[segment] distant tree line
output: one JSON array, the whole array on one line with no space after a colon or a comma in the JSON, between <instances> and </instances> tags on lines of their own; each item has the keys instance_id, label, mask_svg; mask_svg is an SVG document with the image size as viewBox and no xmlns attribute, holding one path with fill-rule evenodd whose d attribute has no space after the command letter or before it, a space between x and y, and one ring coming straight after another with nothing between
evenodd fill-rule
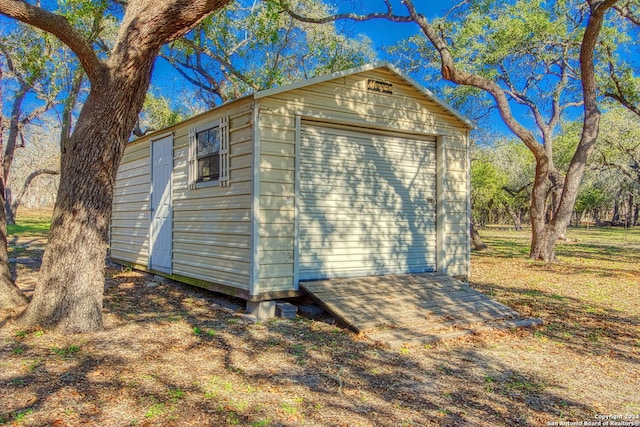
<instances>
[{"instance_id":1,"label":"distant tree line","mask_svg":"<svg viewBox=\"0 0 640 427\"><path fill-rule=\"evenodd\" d=\"M592 158L578 191L572 219L572 225L589 224L595 225L640 226L640 118L627 109L614 105L602 116L601 129ZM475 226L480 228L488 224L508 224L519 230L530 221L528 214L535 166L534 159L522 145L512 140L500 140L492 145L475 146L473 150L471 175L472 179L472 216ZM556 164L563 168L573 152L578 136L580 124L571 122L561 127L562 131L556 139ZM553 188L549 188L547 206L552 206ZM549 208L545 215L548 221L552 217L553 211Z\"/></svg>"}]
</instances>

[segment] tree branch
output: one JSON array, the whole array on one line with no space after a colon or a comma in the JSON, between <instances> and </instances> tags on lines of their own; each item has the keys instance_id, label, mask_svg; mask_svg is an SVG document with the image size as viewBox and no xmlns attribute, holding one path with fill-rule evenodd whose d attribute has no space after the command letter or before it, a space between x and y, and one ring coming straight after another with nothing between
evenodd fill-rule
<instances>
[{"instance_id":1,"label":"tree branch","mask_svg":"<svg viewBox=\"0 0 640 427\"><path fill-rule=\"evenodd\" d=\"M50 175L60 175L60 170L42 169L38 169L30 174L26 179L22 188L20 192L14 199L11 204L11 209L14 214L21 203L23 199L30 187L33 181L38 177L45 174Z\"/></svg>"},{"instance_id":2,"label":"tree branch","mask_svg":"<svg viewBox=\"0 0 640 427\"><path fill-rule=\"evenodd\" d=\"M197 44L194 41L184 38L180 40L196 51L203 53L218 62L232 75L256 91L262 89L253 82L247 79L245 75L232 65L230 61L213 52L212 50Z\"/></svg>"},{"instance_id":3,"label":"tree branch","mask_svg":"<svg viewBox=\"0 0 640 427\"><path fill-rule=\"evenodd\" d=\"M544 160L546 156L545 150L538 142L532 132L520 124L513 116L505 91L496 83L483 77L460 70L456 68L454 59L445 40L440 36L423 15L418 14L411 0L402 0L409 13L411 21L415 22L430 41L434 48L439 52L441 60L441 71L443 78L458 84L476 87L490 94L494 99L498 108L501 117L510 130L516 134L530 150L537 160Z\"/></svg>"},{"instance_id":4,"label":"tree branch","mask_svg":"<svg viewBox=\"0 0 640 427\"><path fill-rule=\"evenodd\" d=\"M640 116L640 108L632 103L625 95L623 85L619 78L615 68L614 63L613 54L610 49L607 49L608 60L609 64L609 76L615 87L615 92L607 91L605 92L605 96L611 98L615 100L635 114Z\"/></svg>"},{"instance_id":5,"label":"tree branch","mask_svg":"<svg viewBox=\"0 0 640 427\"><path fill-rule=\"evenodd\" d=\"M606 96L615 100L638 116L640 116L640 107L637 106L628 101L625 97L617 93L609 92L605 92L605 96Z\"/></svg>"},{"instance_id":6,"label":"tree branch","mask_svg":"<svg viewBox=\"0 0 640 427\"><path fill-rule=\"evenodd\" d=\"M542 159L546 157L544 149L532 133L518 122L513 115L507 97L507 93L496 83L483 77L460 70L456 68L454 59L445 40L423 15L419 14L414 7L412 0L402 0L402 4L406 7L409 15L395 15L390 0L384 0L388 11L361 15L350 13L345 13L316 18L302 15L292 10L286 0L274 0L286 12L294 18L303 22L314 23L326 23L342 19L357 21L363 21L375 19L385 19L393 22L404 23L415 23L425 35L439 54L441 61L441 73L443 78L457 84L476 87L490 94L495 101L502 119L512 132L518 136L530 150L537 159Z\"/></svg>"},{"instance_id":7,"label":"tree branch","mask_svg":"<svg viewBox=\"0 0 640 427\"><path fill-rule=\"evenodd\" d=\"M615 6L614 8L619 14L621 16L625 18L629 21L635 25L640 26L640 17L634 15L629 4L627 4L623 6Z\"/></svg>"},{"instance_id":8,"label":"tree branch","mask_svg":"<svg viewBox=\"0 0 640 427\"><path fill-rule=\"evenodd\" d=\"M275 3L279 5L285 12L295 19L302 22L318 24L323 24L339 20L350 20L358 22L376 19L386 19L395 22L414 22L411 16L394 15L393 8L389 0L384 1L387 7L387 12L372 13L364 15L353 13L343 13L317 18L301 15L291 9L289 3L283 0L276 0Z\"/></svg>"},{"instance_id":9,"label":"tree branch","mask_svg":"<svg viewBox=\"0 0 640 427\"><path fill-rule=\"evenodd\" d=\"M0 13L53 34L69 47L77 56L86 72L92 82L97 82L105 70L104 64L99 60L90 44L86 42L82 35L73 28L65 17L47 11L39 7L30 4L23 0L0 0Z\"/></svg>"},{"instance_id":10,"label":"tree branch","mask_svg":"<svg viewBox=\"0 0 640 427\"><path fill-rule=\"evenodd\" d=\"M160 2L153 0L129 0L109 62L115 64L121 62L123 57L129 57L136 54L128 49L133 45L132 40L141 38L148 41L147 48L152 51L158 50L165 44L175 40L185 35L214 10L220 9L232 1L230 0L175 0L167 2Z\"/></svg>"}]
</instances>

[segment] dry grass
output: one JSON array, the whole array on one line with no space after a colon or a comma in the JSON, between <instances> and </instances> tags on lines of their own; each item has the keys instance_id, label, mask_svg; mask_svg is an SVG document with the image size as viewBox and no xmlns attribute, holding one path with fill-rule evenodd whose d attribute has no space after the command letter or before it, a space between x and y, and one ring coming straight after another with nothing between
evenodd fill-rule
<instances>
[{"instance_id":1,"label":"dry grass","mask_svg":"<svg viewBox=\"0 0 640 427\"><path fill-rule=\"evenodd\" d=\"M268 426L471 425L544 425L551 421L597 421L596 415L640 414L640 306L640 229L624 234L622 230L595 230L569 235L581 241L559 246L560 263L549 266L525 260L527 233L482 230L492 250L473 256L473 286L526 314L544 318L546 324L541 329L491 333L427 347L390 351L376 347L331 322L331 318L286 320L252 323L233 308L237 301L223 299L208 292L177 284L150 284L150 276L117 268L109 268L104 313L106 329L98 333L63 337L46 331L18 329L3 312L0 322L0 423L29 426L218 425ZM33 264L16 265L19 286L30 292L35 283ZM21 238L13 243L23 246L22 257L35 248Z\"/></svg>"}]
</instances>

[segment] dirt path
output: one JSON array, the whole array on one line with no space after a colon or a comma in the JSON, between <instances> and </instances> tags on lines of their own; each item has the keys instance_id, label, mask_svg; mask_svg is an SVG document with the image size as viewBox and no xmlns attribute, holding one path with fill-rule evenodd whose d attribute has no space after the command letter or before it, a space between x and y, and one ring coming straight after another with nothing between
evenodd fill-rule
<instances>
[{"instance_id":1,"label":"dirt path","mask_svg":"<svg viewBox=\"0 0 640 427\"><path fill-rule=\"evenodd\" d=\"M475 287L527 314L544 318L547 326L533 330L499 332L422 347L409 347L392 351L379 348L332 322L331 318L283 320L253 323L233 309L235 301L180 284L154 282L149 275L110 267L105 290L105 331L66 337L39 330L21 330L7 320L8 313L0 313L0 423L24 426L209 426L232 425L261 426L483 426L546 425L550 421L595 422L603 415L640 415L640 322L636 311L614 303L617 294L638 301L639 277L624 271L604 278L602 269L576 271L569 266L548 268L522 260L514 261L491 257L474 258ZM568 281L592 283L605 278L618 287L604 290L611 298L597 297L600 288L594 287L592 300L560 287ZM37 283L32 264L17 262L16 269L20 286L28 292ZM494 278L496 271L520 272L507 284Z\"/></svg>"}]
</instances>

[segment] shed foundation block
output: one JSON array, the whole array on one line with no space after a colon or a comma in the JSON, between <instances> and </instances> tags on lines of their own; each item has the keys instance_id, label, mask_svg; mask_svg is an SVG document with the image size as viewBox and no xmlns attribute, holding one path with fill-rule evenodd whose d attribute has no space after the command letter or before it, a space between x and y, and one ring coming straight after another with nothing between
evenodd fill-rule
<instances>
[{"instance_id":1,"label":"shed foundation block","mask_svg":"<svg viewBox=\"0 0 640 427\"><path fill-rule=\"evenodd\" d=\"M275 317L276 303L273 299L268 301L260 301L256 302L248 301L247 300L246 309L247 314L254 316L259 320L266 320L271 319Z\"/></svg>"}]
</instances>

